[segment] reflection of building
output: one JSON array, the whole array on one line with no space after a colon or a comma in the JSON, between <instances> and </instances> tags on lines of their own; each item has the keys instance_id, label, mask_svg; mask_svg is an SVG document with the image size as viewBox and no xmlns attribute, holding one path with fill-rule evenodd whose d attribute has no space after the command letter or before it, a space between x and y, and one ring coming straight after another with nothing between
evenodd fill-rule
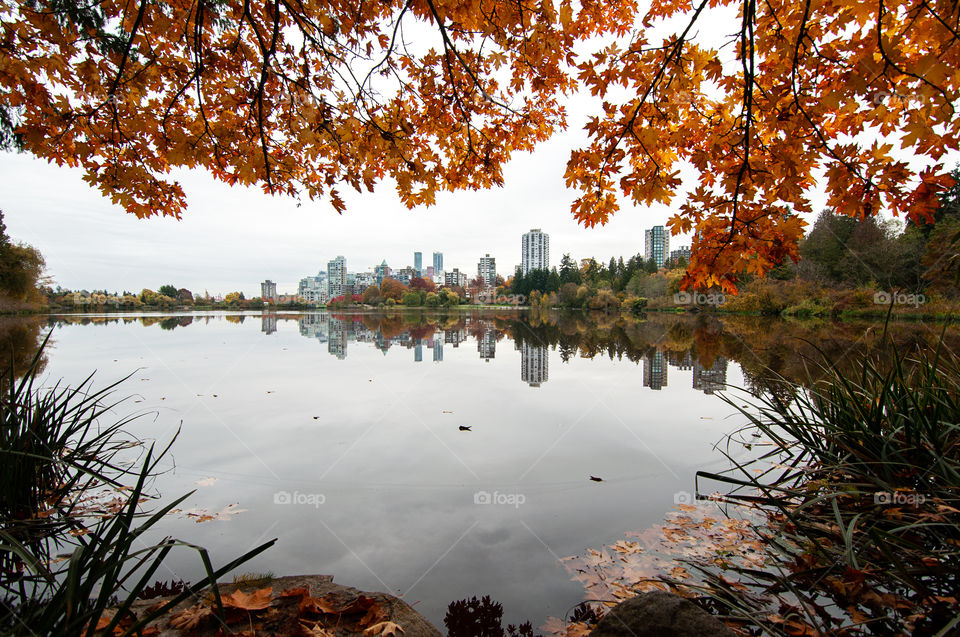
<instances>
[{"instance_id":1,"label":"reflection of building","mask_svg":"<svg viewBox=\"0 0 960 637\"><path fill-rule=\"evenodd\" d=\"M421 338L417 340L414 346L414 358L415 362L422 362L423 358L423 347Z\"/></svg>"},{"instance_id":2,"label":"reflection of building","mask_svg":"<svg viewBox=\"0 0 960 637\"><path fill-rule=\"evenodd\" d=\"M328 327L329 329L328 316L326 313L318 313L314 314L308 314L298 320L301 335L305 337L316 338L321 343L326 343L328 340Z\"/></svg>"},{"instance_id":3,"label":"reflection of building","mask_svg":"<svg viewBox=\"0 0 960 637\"><path fill-rule=\"evenodd\" d=\"M276 300L277 296L277 290L276 283L269 280L265 280L265 281L261 283L261 299L266 300Z\"/></svg>"},{"instance_id":4,"label":"reflection of building","mask_svg":"<svg viewBox=\"0 0 960 637\"><path fill-rule=\"evenodd\" d=\"M669 364L682 370L688 370L693 369L693 358L691 352L688 350L681 353L671 350L667 352L667 359Z\"/></svg>"},{"instance_id":5,"label":"reflection of building","mask_svg":"<svg viewBox=\"0 0 960 637\"><path fill-rule=\"evenodd\" d=\"M712 394L716 391L721 390L725 387L728 362L725 357L717 357L714 361L712 366L708 368L704 367L698 360L694 360L693 375L693 388L702 391L706 394Z\"/></svg>"},{"instance_id":6,"label":"reflection of building","mask_svg":"<svg viewBox=\"0 0 960 637\"><path fill-rule=\"evenodd\" d=\"M328 334L329 338L328 343L328 353L333 355L342 360L346 358L347 351L348 333L347 334L348 327L343 320L330 317L329 322Z\"/></svg>"},{"instance_id":7,"label":"reflection of building","mask_svg":"<svg viewBox=\"0 0 960 637\"><path fill-rule=\"evenodd\" d=\"M549 235L543 232L539 229L531 229L530 232L523 234L522 239L522 256L521 265L522 273L526 274L535 269L549 269Z\"/></svg>"},{"instance_id":8,"label":"reflection of building","mask_svg":"<svg viewBox=\"0 0 960 637\"><path fill-rule=\"evenodd\" d=\"M669 256L669 234L665 227L661 225L645 230L645 247L644 258L647 260L653 259L658 268L662 268Z\"/></svg>"},{"instance_id":9,"label":"reflection of building","mask_svg":"<svg viewBox=\"0 0 960 637\"><path fill-rule=\"evenodd\" d=\"M663 387L667 386L668 366L662 351L657 350L644 356L643 361L643 386L648 387L655 390L659 390Z\"/></svg>"},{"instance_id":10,"label":"reflection of building","mask_svg":"<svg viewBox=\"0 0 960 637\"><path fill-rule=\"evenodd\" d=\"M277 331L277 320L276 315L264 314L261 320L261 331L267 334L271 334Z\"/></svg>"},{"instance_id":11,"label":"reflection of building","mask_svg":"<svg viewBox=\"0 0 960 637\"><path fill-rule=\"evenodd\" d=\"M347 289L347 273L345 261L345 257L341 256L337 256L336 258L328 262L327 271L329 295L330 298L339 297L351 291Z\"/></svg>"},{"instance_id":12,"label":"reflection of building","mask_svg":"<svg viewBox=\"0 0 960 637\"><path fill-rule=\"evenodd\" d=\"M436 339L433 346L433 362L443 362L443 348L444 344L442 336L442 332L439 338Z\"/></svg>"},{"instance_id":13,"label":"reflection of building","mask_svg":"<svg viewBox=\"0 0 960 637\"><path fill-rule=\"evenodd\" d=\"M488 253L483 257L481 257L478 266L478 275L483 278L485 285L489 287L495 285L496 275L496 271L495 258L490 256Z\"/></svg>"},{"instance_id":14,"label":"reflection of building","mask_svg":"<svg viewBox=\"0 0 960 637\"><path fill-rule=\"evenodd\" d=\"M549 379L548 366L549 351L546 346L524 342L521 347L521 377L523 381L528 383L532 387L538 387Z\"/></svg>"},{"instance_id":15,"label":"reflection of building","mask_svg":"<svg viewBox=\"0 0 960 637\"><path fill-rule=\"evenodd\" d=\"M485 331L482 336L478 340L478 350L481 358L487 361L495 357L496 343L496 338L494 330L490 329Z\"/></svg>"}]
</instances>

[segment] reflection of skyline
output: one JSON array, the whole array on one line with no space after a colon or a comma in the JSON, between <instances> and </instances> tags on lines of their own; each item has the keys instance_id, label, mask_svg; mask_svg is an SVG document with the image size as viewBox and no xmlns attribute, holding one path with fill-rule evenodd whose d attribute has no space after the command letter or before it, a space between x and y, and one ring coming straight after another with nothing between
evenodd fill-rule
<instances>
[{"instance_id":1,"label":"reflection of skyline","mask_svg":"<svg viewBox=\"0 0 960 637\"><path fill-rule=\"evenodd\" d=\"M341 360L346 359L349 341L369 343L385 354L393 345L412 350L412 362L424 362L424 348L432 351L426 357L436 363L444 362L444 345L450 345L455 348L472 338L476 339L476 350L480 359L488 362L496 357L496 340L504 334L492 321L466 317L455 326L444 329L437 323L407 325L396 319L378 317L375 323L366 322L360 315L334 315L328 312L319 312L296 317L302 336L316 339L326 346L328 353ZM710 395L726 387L728 360L725 356L716 356L707 367L702 364L692 349L682 350L670 349L661 345L641 350L633 359L642 367L642 386L658 391L668 386L670 366L682 371L692 370L692 388ZM549 346L543 341L516 338L516 346L521 356L521 380L532 387L538 387L549 380ZM265 314L262 318L261 330L267 334L276 332L278 316Z\"/></svg>"}]
</instances>

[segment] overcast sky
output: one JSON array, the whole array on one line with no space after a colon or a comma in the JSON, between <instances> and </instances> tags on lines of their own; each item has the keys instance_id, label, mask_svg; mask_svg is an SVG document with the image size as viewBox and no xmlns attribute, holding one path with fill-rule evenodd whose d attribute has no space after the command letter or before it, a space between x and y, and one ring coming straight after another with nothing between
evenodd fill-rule
<instances>
[{"instance_id":1,"label":"overcast sky","mask_svg":"<svg viewBox=\"0 0 960 637\"><path fill-rule=\"evenodd\" d=\"M480 257L487 253L496 258L498 273L511 273L521 258L521 235L535 226L550 234L551 264L556 266L565 251L577 259L592 256L600 259L643 252L643 229L666 222L669 208L623 208L607 226L587 230L575 222L569 208L576 194L564 187L563 174L571 143L570 134L548 142L533 154L518 154L507 168L505 187L496 190L441 194L435 207L407 210L399 201L390 183L383 183L374 194L347 192L348 210L342 217L325 201L303 201L299 208L295 200L264 195L260 190L227 186L196 170L177 175L187 192L189 209L181 221L166 218L136 219L81 181L82 171L49 165L26 154L0 154L0 169L3 175L0 203L10 237L37 247L46 258L49 275L66 289L152 290L165 283L213 294L241 290L247 295L259 295L259 282L268 278L276 281L280 292L294 292L300 278L318 273L333 256L344 255L350 271L366 271L385 259L392 268L413 265L413 251L424 252L424 267L432 263L432 251L444 252L444 265L474 274ZM689 239L673 239L672 245L689 244Z\"/></svg>"}]
</instances>

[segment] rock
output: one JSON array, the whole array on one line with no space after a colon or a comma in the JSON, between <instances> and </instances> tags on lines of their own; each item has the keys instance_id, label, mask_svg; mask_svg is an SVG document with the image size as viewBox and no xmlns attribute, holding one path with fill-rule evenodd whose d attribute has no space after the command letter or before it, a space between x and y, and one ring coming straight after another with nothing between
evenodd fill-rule
<instances>
[{"instance_id":1,"label":"rock","mask_svg":"<svg viewBox=\"0 0 960 637\"><path fill-rule=\"evenodd\" d=\"M442 637L442 633L404 601L392 595L376 592L363 592L351 587L339 585L333 582L333 577L328 575L306 575L273 578L268 581L246 584L219 584L221 595L228 595L239 588L246 591L270 587L275 598L285 590L307 588L312 597L319 598L332 594L339 598L350 600L362 595L375 600L382 606L390 620L403 628L402 637ZM172 615L194 605L198 600L189 598L150 626L159 630L159 637L179 637L186 633L169 627L168 622ZM274 621L274 629L263 633L277 636L298 634L296 604L295 599L288 618ZM148 613L148 608L169 598L136 601L132 609L138 617ZM219 626L208 621L205 628L188 632L196 637L218 634ZM360 637L361 633L339 627L326 633L338 637ZM276 629L280 625L286 625L288 629ZM281 612L283 605L275 601L274 606L281 606Z\"/></svg>"},{"instance_id":2,"label":"rock","mask_svg":"<svg viewBox=\"0 0 960 637\"><path fill-rule=\"evenodd\" d=\"M645 593L617 605L601 620L590 634L590 637L734 637L733 633L719 619L685 599L667 592L656 591Z\"/></svg>"}]
</instances>

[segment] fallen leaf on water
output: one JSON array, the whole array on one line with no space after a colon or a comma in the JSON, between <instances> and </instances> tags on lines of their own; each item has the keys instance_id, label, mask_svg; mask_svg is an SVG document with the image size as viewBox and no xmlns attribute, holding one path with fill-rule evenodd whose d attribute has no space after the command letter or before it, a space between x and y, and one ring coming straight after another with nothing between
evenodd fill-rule
<instances>
[{"instance_id":1,"label":"fallen leaf on water","mask_svg":"<svg viewBox=\"0 0 960 637\"><path fill-rule=\"evenodd\" d=\"M238 590L230 594L222 596L222 602L225 607L236 608L249 611L260 610L269 607L271 603L272 591L271 586L248 593Z\"/></svg>"},{"instance_id":2,"label":"fallen leaf on water","mask_svg":"<svg viewBox=\"0 0 960 637\"><path fill-rule=\"evenodd\" d=\"M219 479L215 477L207 477L202 479L195 482L195 484L202 486L211 486Z\"/></svg>"},{"instance_id":3,"label":"fallen leaf on water","mask_svg":"<svg viewBox=\"0 0 960 637\"><path fill-rule=\"evenodd\" d=\"M404 632L403 628L399 625L393 622L385 621L373 625L363 631L364 637L371 637L375 635L382 635L382 637L391 637Z\"/></svg>"},{"instance_id":4,"label":"fallen leaf on water","mask_svg":"<svg viewBox=\"0 0 960 637\"><path fill-rule=\"evenodd\" d=\"M173 615L169 621L169 627L180 630L194 630L205 620L213 615L212 610L202 605L195 605L197 606L185 609Z\"/></svg>"}]
</instances>

